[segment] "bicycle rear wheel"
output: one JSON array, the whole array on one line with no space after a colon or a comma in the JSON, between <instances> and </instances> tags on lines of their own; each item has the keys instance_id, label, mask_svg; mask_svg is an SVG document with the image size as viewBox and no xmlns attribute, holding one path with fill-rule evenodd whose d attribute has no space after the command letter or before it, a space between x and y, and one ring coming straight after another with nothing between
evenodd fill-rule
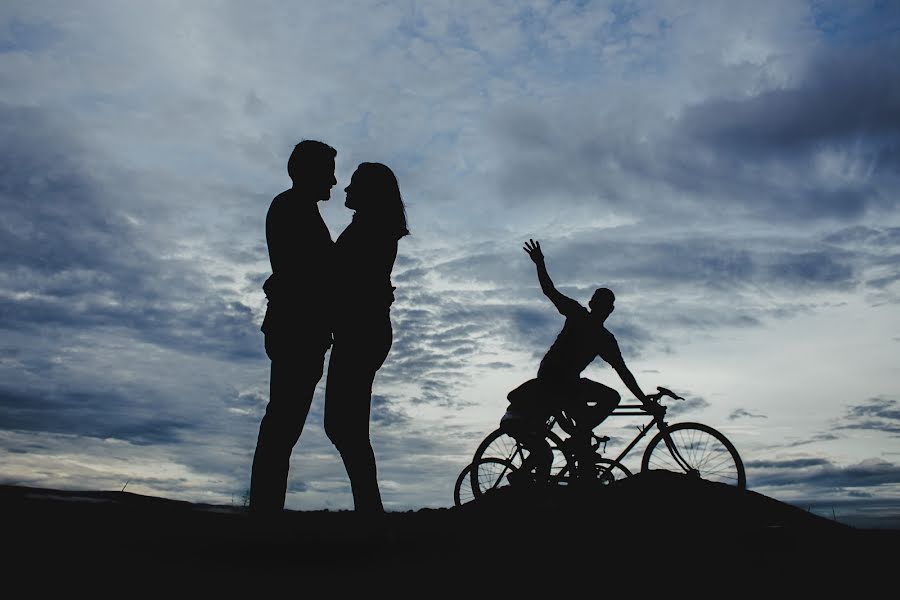
<instances>
[{"instance_id":1,"label":"bicycle rear wheel","mask_svg":"<svg viewBox=\"0 0 900 600\"><path fill-rule=\"evenodd\" d=\"M472 462L460 472L455 483L453 497L455 506L460 506L473 500L475 497L472 491L471 480L471 476ZM507 462L497 458L488 458L482 460L480 464L485 465L483 468L487 471L490 471L507 467L512 470L511 465ZM484 464L489 462L490 466Z\"/></svg>"},{"instance_id":2,"label":"bicycle rear wheel","mask_svg":"<svg viewBox=\"0 0 900 600\"><path fill-rule=\"evenodd\" d=\"M743 463L733 444L720 432L704 424L686 422L669 426L651 439L643 455L641 471L664 470L692 475L707 480L733 485L744 490L746 486L746 477ZM666 441L667 436L671 442L672 450L668 447Z\"/></svg>"},{"instance_id":3,"label":"bicycle rear wheel","mask_svg":"<svg viewBox=\"0 0 900 600\"><path fill-rule=\"evenodd\" d=\"M470 485L473 499L477 499L487 491L508 485L507 475L518 470L529 454L529 450L514 438L498 428L487 436L480 444L473 457L470 470ZM550 481L551 485L563 485L567 482L571 463L568 452L563 448L561 439L554 432L546 431L545 437L550 447L552 455Z\"/></svg>"}]
</instances>

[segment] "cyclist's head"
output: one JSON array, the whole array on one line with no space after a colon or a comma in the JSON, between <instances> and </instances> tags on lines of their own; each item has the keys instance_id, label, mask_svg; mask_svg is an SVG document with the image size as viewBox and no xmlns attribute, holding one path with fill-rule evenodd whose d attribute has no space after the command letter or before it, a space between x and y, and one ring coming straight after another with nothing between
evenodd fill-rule
<instances>
[{"instance_id":1,"label":"cyclist's head","mask_svg":"<svg viewBox=\"0 0 900 600\"><path fill-rule=\"evenodd\" d=\"M598 316L607 317L614 309L614 304L615 298L613 292L607 288L597 288L588 304L592 313Z\"/></svg>"}]
</instances>

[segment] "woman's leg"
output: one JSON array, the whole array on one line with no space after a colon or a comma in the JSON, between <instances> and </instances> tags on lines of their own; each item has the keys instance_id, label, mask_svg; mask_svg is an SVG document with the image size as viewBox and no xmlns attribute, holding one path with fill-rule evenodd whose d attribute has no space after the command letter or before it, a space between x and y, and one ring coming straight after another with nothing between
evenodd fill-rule
<instances>
[{"instance_id":1,"label":"woman's leg","mask_svg":"<svg viewBox=\"0 0 900 600\"><path fill-rule=\"evenodd\" d=\"M367 331L368 335L336 335L328 369L325 405L325 431L340 453L351 483L355 510L362 512L382 512L383 507L377 482L377 472L375 458L369 436L369 426L372 386L375 375L385 360L391 345L391 331L389 320L385 329Z\"/></svg>"}]
</instances>

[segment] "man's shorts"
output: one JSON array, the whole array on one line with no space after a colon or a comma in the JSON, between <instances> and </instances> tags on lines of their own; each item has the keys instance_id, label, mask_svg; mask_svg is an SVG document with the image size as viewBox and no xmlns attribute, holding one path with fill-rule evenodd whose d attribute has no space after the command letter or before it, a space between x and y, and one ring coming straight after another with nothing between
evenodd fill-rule
<instances>
[{"instance_id":1,"label":"man's shorts","mask_svg":"<svg viewBox=\"0 0 900 600\"><path fill-rule=\"evenodd\" d=\"M617 406L621 398L616 390L598 382L583 377L576 380L557 381L544 378L535 378L527 381L510 392L507 397L510 403L505 419L522 419L527 427L533 427L535 423L542 424L556 411L561 409L581 427L592 429L606 418Z\"/></svg>"}]
</instances>

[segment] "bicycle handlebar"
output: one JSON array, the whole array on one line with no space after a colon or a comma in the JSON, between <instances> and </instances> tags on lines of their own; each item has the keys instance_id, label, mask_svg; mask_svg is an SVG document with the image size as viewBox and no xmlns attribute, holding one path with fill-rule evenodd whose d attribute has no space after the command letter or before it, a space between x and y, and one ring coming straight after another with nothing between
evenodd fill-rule
<instances>
[{"instance_id":1,"label":"bicycle handlebar","mask_svg":"<svg viewBox=\"0 0 900 600\"><path fill-rule=\"evenodd\" d=\"M653 401L658 403L664 396L668 396L674 399L679 400L685 400L684 398L679 396L670 390L664 387L657 386L658 393L646 396Z\"/></svg>"},{"instance_id":2,"label":"bicycle handlebar","mask_svg":"<svg viewBox=\"0 0 900 600\"><path fill-rule=\"evenodd\" d=\"M576 428L566 413L563 407L557 407L548 419L547 424L551 428L554 422L559 423L562 428L568 432L570 427ZM646 396L649 401L659 406L662 410L664 416L666 407L660 404L660 400L664 397L668 396L676 400L680 400L684 401L685 399L666 388L661 386L657 386L658 393L650 394ZM664 425L660 422L660 428Z\"/></svg>"}]
</instances>

